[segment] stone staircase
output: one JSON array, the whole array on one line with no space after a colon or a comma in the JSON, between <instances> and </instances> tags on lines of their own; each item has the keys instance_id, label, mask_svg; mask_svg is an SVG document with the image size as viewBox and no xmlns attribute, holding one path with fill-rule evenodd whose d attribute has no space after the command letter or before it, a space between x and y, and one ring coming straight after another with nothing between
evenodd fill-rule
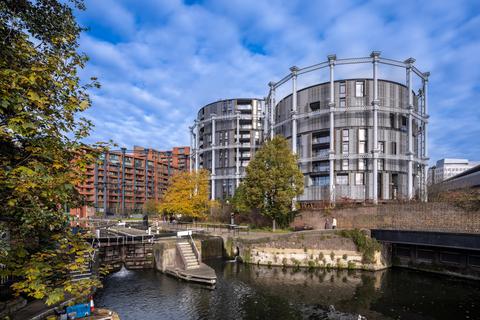
<instances>
[{"instance_id":1,"label":"stone staircase","mask_svg":"<svg viewBox=\"0 0 480 320\"><path fill-rule=\"evenodd\" d=\"M183 259L185 266L185 270L197 269L200 268L200 264L192 246L190 242L183 240L178 242L177 243L177 247Z\"/></svg>"}]
</instances>

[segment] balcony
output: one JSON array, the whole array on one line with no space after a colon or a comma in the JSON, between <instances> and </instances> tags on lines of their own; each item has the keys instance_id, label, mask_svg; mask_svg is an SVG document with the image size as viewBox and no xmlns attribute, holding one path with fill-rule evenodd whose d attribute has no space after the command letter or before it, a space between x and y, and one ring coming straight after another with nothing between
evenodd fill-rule
<instances>
[{"instance_id":1,"label":"balcony","mask_svg":"<svg viewBox=\"0 0 480 320\"><path fill-rule=\"evenodd\" d=\"M324 137L318 137L312 138L312 144L329 144L330 142L330 137L328 136Z\"/></svg>"}]
</instances>

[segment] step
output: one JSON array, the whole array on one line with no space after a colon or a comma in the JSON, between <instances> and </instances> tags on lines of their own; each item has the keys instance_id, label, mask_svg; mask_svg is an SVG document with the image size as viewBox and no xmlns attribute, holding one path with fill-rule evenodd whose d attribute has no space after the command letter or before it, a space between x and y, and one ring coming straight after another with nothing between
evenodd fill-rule
<instances>
[{"instance_id":1,"label":"step","mask_svg":"<svg viewBox=\"0 0 480 320\"><path fill-rule=\"evenodd\" d=\"M198 269L200 266L198 265L199 266L186 267L186 270Z\"/></svg>"}]
</instances>

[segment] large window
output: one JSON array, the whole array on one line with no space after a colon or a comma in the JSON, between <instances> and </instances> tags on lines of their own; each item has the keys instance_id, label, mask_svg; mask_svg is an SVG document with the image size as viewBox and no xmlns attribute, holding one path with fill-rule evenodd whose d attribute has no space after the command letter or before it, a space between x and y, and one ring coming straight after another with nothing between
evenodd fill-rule
<instances>
[{"instance_id":1,"label":"large window","mask_svg":"<svg viewBox=\"0 0 480 320\"><path fill-rule=\"evenodd\" d=\"M336 184L339 185L348 185L348 174L337 174L336 177Z\"/></svg>"},{"instance_id":2,"label":"large window","mask_svg":"<svg viewBox=\"0 0 480 320\"><path fill-rule=\"evenodd\" d=\"M355 86L355 96L358 97L363 97L364 95L364 85L365 85L364 81L356 81Z\"/></svg>"},{"instance_id":3,"label":"large window","mask_svg":"<svg viewBox=\"0 0 480 320\"><path fill-rule=\"evenodd\" d=\"M328 186L329 184L330 178L329 180L329 175L324 175L326 176L316 176L312 178L312 182L313 186Z\"/></svg>"}]
</instances>

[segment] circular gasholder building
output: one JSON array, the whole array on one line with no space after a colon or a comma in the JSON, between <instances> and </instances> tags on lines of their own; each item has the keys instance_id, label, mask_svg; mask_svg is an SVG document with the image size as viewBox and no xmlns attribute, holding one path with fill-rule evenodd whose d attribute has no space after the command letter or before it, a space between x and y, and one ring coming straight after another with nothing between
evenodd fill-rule
<instances>
[{"instance_id":1,"label":"circular gasholder building","mask_svg":"<svg viewBox=\"0 0 480 320\"><path fill-rule=\"evenodd\" d=\"M264 106L263 99L239 98L218 101L202 107L198 113L194 126L190 127L192 150L192 155L191 169L196 170L203 168L210 170L211 199L226 199L233 196L236 188L245 174L245 168L263 141L264 133Z\"/></svg>"},{"instance_id":2,"label":"circular gasholder building","mask_svg":"<svg viewBox=\"0 0 480 320\"><path fill-rule=\"evenodd\" d=\"M327 61L304 68L291 67L289 74L277 82L270 82L268 96L263 101L258 99L239 99L220 101L201 108L195 124L191 129L194 168L208 168L212 173L212 198L221 199L232 195L244 173L244 168L263 140L279 134L289 140L293 152L298 155L300 168L305 178L305 192L296 201L307 203L317 202L366 201L410 200L415 199L426 201L426 185L428 156L427 147L428 100L427 95L429 73L422 73L415 67L413 58L402 61L381 58L379 52L372 52L371 57L339 59L330 54ZM350 64L371 64L371 77L335 79L335 69ZM328 69L329 81L298 90L297 79L303 75L321 69ZM405 69L405 84L378 77L380 65ZM276 103L276 92L279 87L291 83L291 93ZM415 89L413 76L419 78L420 87ZM242 137L248 138L247 145L243 145ZM212 149L211 138L216 142Z\"/></svg>"}]
</instances>

